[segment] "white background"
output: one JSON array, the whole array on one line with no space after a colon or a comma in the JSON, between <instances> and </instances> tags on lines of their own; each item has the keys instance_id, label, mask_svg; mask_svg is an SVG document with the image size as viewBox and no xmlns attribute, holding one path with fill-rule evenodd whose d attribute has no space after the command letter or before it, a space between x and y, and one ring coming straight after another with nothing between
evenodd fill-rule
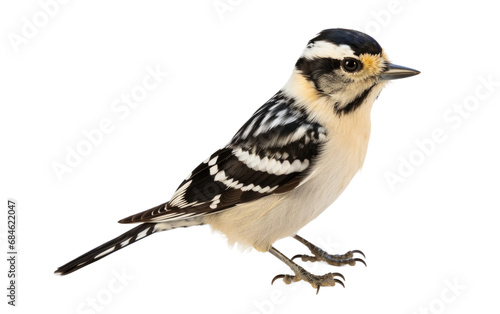
<instances>
[{"instance_id":1,"label":"white background","mask_svg":"<svg viewBox=\"0 0 500 314\"><path fill-rule=\"evenodd\" d=\"M6 253L6 198L16 198L19 208L19 292L17 309L6 305L7 265L4 256L0 265L1 307L11 313L287 313L322 312L355 313L453 313L498 312L499 278L499 132L500 66L498 61L500 20L494 2L477 0L466 6L450 1L254 1L186 1L68 1L46 20L39 1L2 2L0 9L1 32L0 61L1 207L1 257ZM346 287L322 288L319 295L304 281L287 286L280 281L269 285L275 274L292 272L272 255L228 247L222 235L214 234L207 226L175 230L155 235L68 276L54 276L55 268L128 229L115 221L168 200L179 183L196 165L230 140L241 124L285 83L306 42L322 29L334 27L352 28L368 32L377 39L395 63L421 70L421 75L393 82L382 92L372 111L372 136L365 165L342 196L326 211L299 234L335 254L358 248L366 253L368 266L345 267L340 270L346 277ZM85 138L82 131L98 128L101 119L111 119L114 129L59 181L52 163L64 164L68 147L75 149ZM113 102L141 85L149 66L170 74L124 119L110 108ZM275 246L289 256L308 251L291 238L277 242ZM23 37L22 28L35 17L39 18L37 32L18 45L12 43L13 36ZM440 143L427 144L426 156L415 142L431 138L433 132L441 132ZM339 269L326 265L303 263L307 269L319 274ZM213 4L229 4L231 10L218 13ZM489 92L482 82L489 79L497 83ZM388 185L387 173L403 181ZM399 164L412 158L413 166ZM115 274L124 272L121 282Z\"/></svg>"}]
</instances>

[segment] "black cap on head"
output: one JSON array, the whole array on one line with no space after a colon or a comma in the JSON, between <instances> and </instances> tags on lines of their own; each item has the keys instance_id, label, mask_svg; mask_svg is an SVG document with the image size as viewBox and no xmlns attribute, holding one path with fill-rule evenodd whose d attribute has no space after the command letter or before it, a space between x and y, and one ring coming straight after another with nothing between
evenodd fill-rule
<instances>
[{"instance_id":1,"label":"black cap on head","mask_svg":"<svg viewBox=\"0 0 500 314\"><path fill-rule=\"evenodd\" d=\"M322 40L325 41L340 45L344 44L349 45L356 55L360 55L361 53L378 54L382 53L382 49L378 42L370 36L364 33L358 31L347 29L335 28L337 29L327 29L322 31L314 38L309 41L309 43Z\"/></svg>"}]
</instances>

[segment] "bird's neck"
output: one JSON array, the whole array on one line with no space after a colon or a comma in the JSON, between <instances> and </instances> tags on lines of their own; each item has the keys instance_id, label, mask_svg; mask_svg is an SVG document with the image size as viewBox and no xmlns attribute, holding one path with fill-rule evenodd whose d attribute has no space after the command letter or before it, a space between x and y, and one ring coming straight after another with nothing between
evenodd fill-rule
<instances>
[{"instance_id":1,"label":"bird's neck","mask_svg":"<svg viewBox=\"0 0 500 314\"><path fill-rule=\"evenodd\" d=\"M305 109L315 122L317 122L331 130L349 129L353 126L361 126L369 128L370 114L372 105L384 85L376 85L372 88L359 106L354 110L345 114L338 114L334 108L343 102L348 102L357 97L359 93L363 91L363 87L352 86L352 90L347 90L344 94L328 95L320 94L312 82L306 79L298 70L294 69L293 73L288 81L282 89L283 93L287 96L295 100L292 105Z\"/></svg>"}]
</instances>

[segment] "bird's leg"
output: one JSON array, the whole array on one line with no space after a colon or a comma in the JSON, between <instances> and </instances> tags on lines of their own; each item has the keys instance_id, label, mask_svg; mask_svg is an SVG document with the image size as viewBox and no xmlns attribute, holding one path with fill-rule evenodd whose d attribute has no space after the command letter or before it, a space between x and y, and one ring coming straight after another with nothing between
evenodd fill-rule
<instances>
[{"instance_id":1,"label":"bird's leg","mask_svg":"<svg viewBox=\"0 0 500 314\"><path fill-rule=\"evenodd\" d=\"M313 288L316 288L318 293L321 286L335 286L337 283L344 286L343 282L335 277L339 277L345 280L344 276L339 273L328 273L324 275L320 276L312 274L300 266L295 263L273 247L268 251L282 261L291 268L295 275L289 275L281 274L274 277L271 283L272 285L276 279L282 279L287 284L298 281L303 280L311 284Z\"/></svg>"},{"instance_id":2,"label":"bird's leg","mask_svg":"<svg viewBox=\"0 0 500 314\"><path fill-rule=\"evenodd\" d=\"M309 261L313 262L318 261L324 261L331 265L336 266L350 265L353 266L358 262L363 263L366 267L366 264L364 260L360 258L353 258L355 253L360 253L365 259L365 256L363 252L359 250L353 250L341 255L331 255L326 252L318 247L309 242L303 238L295 234L294 238L306 246L311 252L315 256L303 255L297 255L292 258L293 261L296 258L300 258L304 261Z\"/></svg>"}]
</instances>

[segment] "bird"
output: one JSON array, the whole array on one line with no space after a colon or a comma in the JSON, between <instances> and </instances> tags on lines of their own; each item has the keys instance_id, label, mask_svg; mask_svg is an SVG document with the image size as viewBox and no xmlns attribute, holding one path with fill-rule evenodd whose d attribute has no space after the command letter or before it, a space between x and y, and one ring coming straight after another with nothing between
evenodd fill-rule
<instances>
[{"instance_id":1,"label":"bird","mask_svg":"<svg viewBox=\"0 0 500 314\"><path fill-rule=\"evenodd\" d=\"M169 201L120 220L121 224L138 224L134 228L59 267L54 273L61 275L67 275L131 244L158 232L183 227L207 225L226 236L228 243L263 252L269 252L287 265L293 274L281 274L274 277L271 284L280 279L286 284L301 281L307 282L318 292L320 287L340 285L344 286L345 277L338 272L315 275L296 263L295 259L312 262L322 261L334 266L365 264L363 251L352 250L344 254L330 254L298 235L300 229L316 218L338 198L364 163L370 135L372 105L389 81L417 75L419 71L391 63L385 52L376 40L367 34L351 29L333 28L323 30L309 41L294 66L290 77L284 86L257 110L235 134L226 146L217 150L195 168L179 186ZM289 258L272 246L276 241L290 236L306 246L312 255L299 254Z\"/></svg>"}]
</instances>

